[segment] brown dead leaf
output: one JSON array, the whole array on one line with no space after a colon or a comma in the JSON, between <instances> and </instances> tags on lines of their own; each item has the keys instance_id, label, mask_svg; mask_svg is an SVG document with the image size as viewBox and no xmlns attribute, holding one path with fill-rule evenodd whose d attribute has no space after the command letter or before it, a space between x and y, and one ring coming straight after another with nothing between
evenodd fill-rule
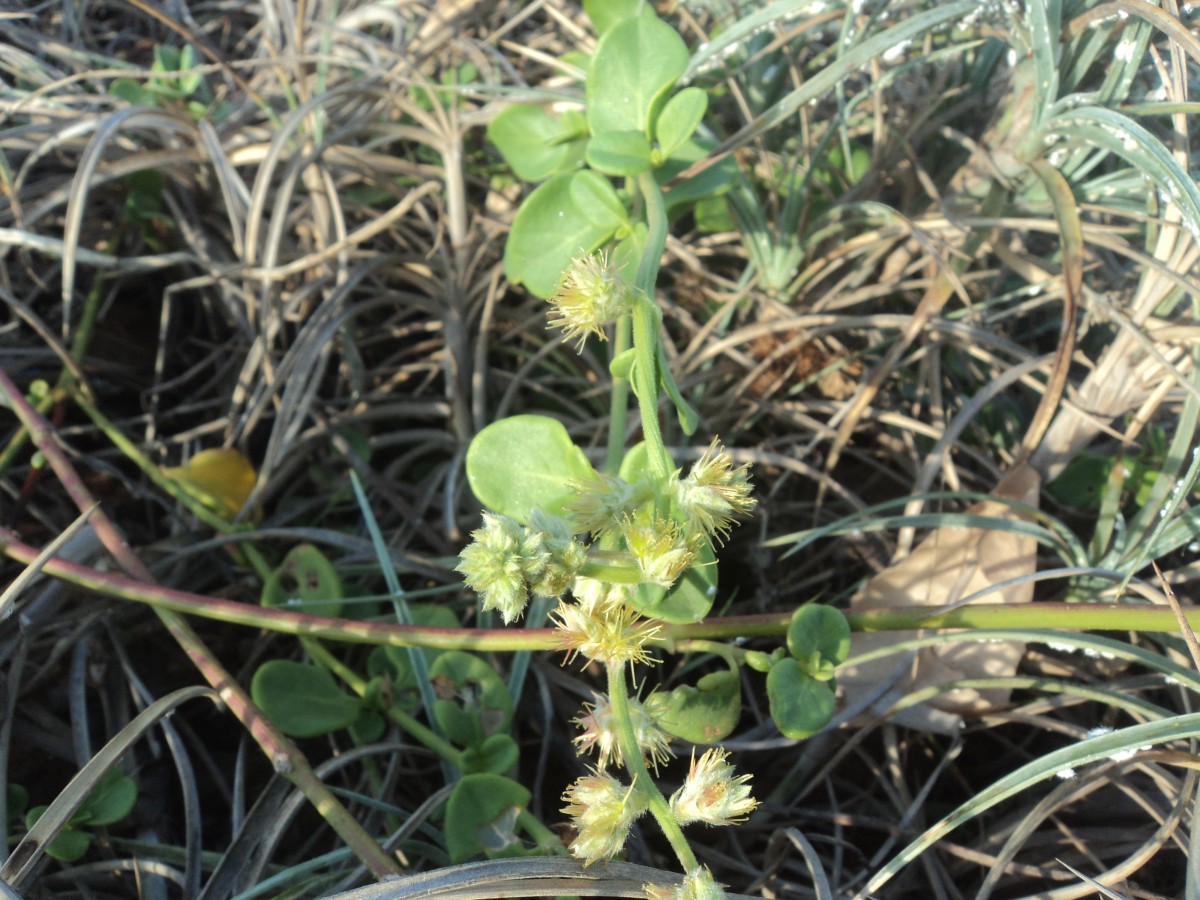
<instances>
[{"instance_id":1,"label":"brown dead leaf","mask_svg":"<svg viewBox=\"0 0 1200 900\"><path fill-rule=\"evenodd\" d=\"M854 611L899 606L928 606L932 609L947 606L1000 582L1034 573L1036 562L1036 543L1032 537L1006 530L941 527L925 538L906 558L876 574L850 603ZM1025 651L1024 642L1008 641L989 643L972 642L924 648L905 661L894 656L838 670L838 682L849 708L864 703L873 714L884 713L899 695L957 679L1012 675ZM982 690L962 689L940 694L923 704L902 711L891 718L898 723L925 730L949 731L957 728L963 715L978 715L1008 702L1009 689L999 688ZM1033 506L1039 501L1040 476L1024 463L1006 475L991 495ZM853 634L851 657L918 636L919 631ZM967 513L992 519L1018 520L1022 516L1006 503L990 500L973 505ZM990 592L981 602L1026 603L1032 599L1031 582Z\"/></svg>"}]
</instances>

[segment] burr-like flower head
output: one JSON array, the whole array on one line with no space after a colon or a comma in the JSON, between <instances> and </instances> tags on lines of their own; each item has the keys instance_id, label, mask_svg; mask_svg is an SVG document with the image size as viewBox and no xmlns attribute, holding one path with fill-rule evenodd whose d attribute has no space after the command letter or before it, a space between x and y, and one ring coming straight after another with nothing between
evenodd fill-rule
<instances>
[{"instance_id":1,"label":"burr-like flower head","mask_svg":"<svg viewBox=\"0 0 1200 900\"><path fill-rule=\"evenodd\" d=\"M577 835L570 845L570 852L586 865L615 856L623 847L632 823L646 810L646 801L640 793L609 776L601 774L592 774L578 779L563 795L565 806L562 811L572 818Z\"/></svg>"},{"instance_id":2,"label":"burr-like flower head","mask_svg":"<svg viewBox=\"0 0 1200 900\"><path fill-rule=\"evenodd\" d=\"M618 739L616 721L607 696L594 695L595 703L585 706L585 713L573 721L583 730L575 739L581 753L586 753L594 749L598 749L598 770L604 771L611 761L624 765ZM671 756L668 739L665 733L651 718L641 703L635 697L628 700L630 716L636 740L645 760L657 770L658 765L666 762Z\"/></svg>"},{"instance_id":3,"label":"burr-like flower head","mask_svg":"<svg viewBox=\"0 0 1200 900\"><path fill-rule=\"evenodd\" d=\"M606 339L603 328L631 308L633 288L610 261L605 252L580 255L572 260L560 279L551 302L555 308L549 320L550 325L564 329L566 340L577 340L577 349L581 350L588 334L593 334L602 339Z\"/></svg>"},{"instance_id":4,"label":"burr-like flower head","mask_svg":"<svg viewBox=\"0 0 1200 900\"><path fill-rule=\"evenodd\" d=\"M676 506L694 528L702 529L711 536L723 538L729 534L735 516L749 513L757 503L751 495L752 486L749 480L748 465L734 467L732 455L715 440L693 466L687 476L682 478L676 472L670 482Z\"/></svg>"},{"instance_id":5,"label":"burr-like flower head","mask_svg":"<svg viewBox=\"0 0 1200 900\"><path fill-rule=\"evenodd\" d=\"M688 776L683 786L671 797L670 804L677 821L682 824L700 821L710 825L725 825L744 820L746 816L756 808L757 802L750 796L749 775L735 776L733 767L726 762L728 754L723 750L714 748L705 752L699 760L693 759Z\"/></svg>"}]
</instances>

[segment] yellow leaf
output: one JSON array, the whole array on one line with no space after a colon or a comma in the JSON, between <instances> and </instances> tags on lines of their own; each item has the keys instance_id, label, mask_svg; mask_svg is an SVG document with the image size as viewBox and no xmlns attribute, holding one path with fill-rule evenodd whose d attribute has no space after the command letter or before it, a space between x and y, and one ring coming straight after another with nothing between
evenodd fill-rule
<instances>
[{"instance_id":1,"label":"yellow leaf","mask_svg":"<svg viewBox=\"0 0 1200 900\"><path fill-rule=\"evenodd\" d=\"M227 519L233 519L242 509L256 484L257 474L249 460L234 448L204 449L196 454L181 467L165 468L165 474L182 485L188 492Z\"/></svg>"}]
</instances>

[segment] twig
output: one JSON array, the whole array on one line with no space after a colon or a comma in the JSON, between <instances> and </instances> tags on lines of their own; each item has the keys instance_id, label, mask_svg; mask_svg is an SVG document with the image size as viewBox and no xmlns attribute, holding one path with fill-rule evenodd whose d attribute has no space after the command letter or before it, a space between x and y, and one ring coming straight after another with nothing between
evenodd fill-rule
<instances>
[{"instance_id":1,"label":"twig","mask_svg":"<svg viewBox=\"0 0 1200 900\"><path fill-rule=\"evenodd\" d=\"M269 758L276 769L300 789L342 839L377 878L399 875L401 870L319 779L299 749L275 728L255 706L247 693L225 669L181 615L166 606L156 606L154 610L168 631ZM80 511L92 508L91 523L102 543L129 576L147 586L156 586L152 574L133 551L119 528L98 505L63 451L50 424L28 403L4 370L0 368L0 397L16 414L48 461L60 482Z\"/></svg>"}]
</instances>

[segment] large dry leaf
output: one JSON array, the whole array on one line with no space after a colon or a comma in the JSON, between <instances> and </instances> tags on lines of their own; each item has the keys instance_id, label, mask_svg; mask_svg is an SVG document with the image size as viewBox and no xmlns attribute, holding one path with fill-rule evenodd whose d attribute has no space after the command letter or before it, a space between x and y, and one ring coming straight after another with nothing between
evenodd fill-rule
<instances>
[{"instance_id":1,"label":"large dry leaf","mask_svg":"<svg viewBox=\"0 0 1200 900\"><path fill-rule=\"evenodd\" d=\"M1035 572L1037 543L1029 536L1002 529L941 527L925 538L906 558L875 575L850 603L853 610L900 606L944 607L999 583ZM865 706L864 711L883 714L900 695L958 679L1013 675L1026 647L1023 642L959 643L927 648L903 658L893 656L838 671L838 685L843 689L847 707ZM983 690L963 689L942 693L920 705L903 710L892 717L898 723L925 730L952 731L960 725L962 715L977 715L1008 702L1009 689L993 688ZM1006 475L991 495L1035 507L1038 501L1040 476L1024 463ZM851 657L920 635L918 631L853 634ZM1032 599L1032 582L992 591L978 602L1026 603ZM968 514L995 519L1017 520L1021 514L1003 502L988 500L970 507Z\"/></svg>"}]
</instances>

